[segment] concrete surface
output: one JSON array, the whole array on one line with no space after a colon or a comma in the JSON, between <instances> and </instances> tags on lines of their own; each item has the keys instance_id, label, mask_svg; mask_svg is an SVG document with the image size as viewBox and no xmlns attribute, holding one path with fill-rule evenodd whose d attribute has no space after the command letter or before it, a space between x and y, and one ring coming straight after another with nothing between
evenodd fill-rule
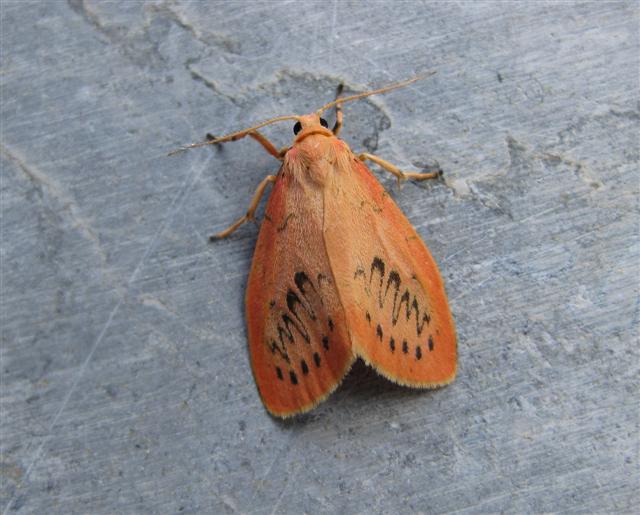
<instances>
[{"instance_id":1,"label":"concrete surface","mask_svg":"<svg viewBox=\"0 0 640 515\"><path fill-rule=\"evenodd\" d=\"M2 2L2 336L1 509L7 513L440 513L629 512L640 502L638 464L639 97L639 11L638 2L528 3L318 2L106 2L74 1ZM441 267L459 332L460 370L454 385L427 394L396 387L359 365L330 400L300 420L282 423L267 416L259 400L248 363L242 299L257 229L248 225L227 241L210 246L205 239L243 213L256 185L278 165L252 140L165 158L178 145L244 127L274 115L306 112L328 101L341 80L353 92L403 79L425 70L437 70L436 76L404 90L347 106L345 138L356 151L368 149L408 170L437 161L446 172L444 182L396 187L388 174L378 174L424 237ZM292 139L290 123L264 131L282 146Z\"/></svg>"}]
</instances>

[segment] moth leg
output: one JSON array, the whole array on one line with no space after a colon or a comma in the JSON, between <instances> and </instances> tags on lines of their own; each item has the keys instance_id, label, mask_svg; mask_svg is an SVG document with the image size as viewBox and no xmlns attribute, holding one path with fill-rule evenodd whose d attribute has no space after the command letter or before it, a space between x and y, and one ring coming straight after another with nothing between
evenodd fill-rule
<instances>
[{"instance_id":1,"label":"moth leg","mask_svg":"<svg viewBox=\"0 0 640 515\"><path fill-rule=\"evenodd\" d=\"M253 131L247 134L260 143L264 147L267 152L277 159L281 161L284 159L284 155L289 148L284 148L278 151L276 148L267 138L257 131Z\"/></svg>"},{"instance_id":2,"label":"moth leg","mask_svg":"<svg viewBox=\"0 0 640 515\"><path fill-rule=\"evenodd\" d=\"M263 135L256 130L254 130L249 132L240 134L230 140L231 141L236 141L243 138L247 136L251 137L262 145L265 150L271 155L277 159L281 161L283 160L288 147L279 150ZM206 138L208 141L212 141L216 139L216 137L209 133L207 133Z\"/></svg>"},{"instance_id":3,"label":"moth leg","mask_svg":"<svg viewBox=\"0 0 640 515\"><path fill-rule=\"evenodd\" d=\"M336 116L336 121L332 130L333 134L337 137L342 129L343 123L343 116L342 107L340 103L335 106ZM341 95L344 87L343 84L340 84L337 89L336 96L336 100Z\"/></svg>"},{"instance_id":4,"label":"moth leg","mask_svg":"<svg viewBox=\"0 0 640 515\"><path fill-rule=\"evenodd\" d=\"M255 220L254 215L263 194L268 184L276 181L276 176L272 175L269 175L260 183L255 192L250 205L245 215L240 218L225 230L217 234L210 236L209 240L214 241L225 238L231 234L243 224L249 221Z\"/></svg>"},{"instance_id":5,"label":"moth leg","mask_svg":"<svg viewBox=\"0 0 640 515\"><path fill-rule=\"evenodd\" d=\"M443 174L441 170L434 172L424 173L404 172L394 165L389 162L370 153L362 153L357 156L362 161L368 160L377 164L392 174L397 178L398 184L405 180L411 179L419 181L438 178Z\"/></svg>"}]
</instances>

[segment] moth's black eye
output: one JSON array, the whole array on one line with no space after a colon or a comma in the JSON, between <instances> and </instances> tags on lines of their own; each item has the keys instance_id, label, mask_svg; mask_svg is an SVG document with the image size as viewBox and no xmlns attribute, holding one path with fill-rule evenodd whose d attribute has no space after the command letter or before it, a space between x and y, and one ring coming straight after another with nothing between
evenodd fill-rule
<instances>
[{"instance_id":1,"label":"moth's black eye","mask_svg":"<svg viewBox=\"0 0 640 515\"><path fill-rule=\"evenodd\" d=\"M328 128L328 124L326 120L324 118L320 118L320 123L323 127Z\"/></svg>"},{"instance_id":2,"label":"moth's black eye","mask_svg":"<svg viewBox=\"0 0 640 515\"><path fill-rule=\"evenodd\" d=\"M296 136L301 130L302 128L300 121L297 121L293 128L293 131Z\"/></svg>"}]
</instances>

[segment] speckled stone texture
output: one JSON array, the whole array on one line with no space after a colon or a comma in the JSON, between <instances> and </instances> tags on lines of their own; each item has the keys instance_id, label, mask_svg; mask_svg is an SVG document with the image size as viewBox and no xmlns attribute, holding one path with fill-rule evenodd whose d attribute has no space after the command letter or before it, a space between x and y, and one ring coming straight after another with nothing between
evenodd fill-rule
<instances>
[{"instance_id":1,"label":"speckled stone texture","mask_svg":"<svg viewBox=\"0 0 640 515\"><path fill-rule=\"evenodd\" d=\"M4 0L1 5L2 322L1 510L5 513L434 513L630 512L640 503L638 466L639 322L639 8L637 2L542 3L320 2L102 2L83 0L29 2ZM442 181L396 187L392 176L376 172L428 244L443 272L459 334L460 369L455 384L433 392L416 392L390 384L360 363L328 401L306 416L284 423L267 416L257 395L248 360L242 300L258 228L250 224L215 246L205 240L243 214L257 184L279 164L251 140L166 157L166 152L211 133L224 134L275 115L307 112L330 100L341 81L351 93L410 77L427 69L438 74L406 89L346 105L344 139L357 151L371 151L411 172L437 161L446 173ZM264 130L279 146L291 142L291 123Z\"/></svg>"}]
</instances>

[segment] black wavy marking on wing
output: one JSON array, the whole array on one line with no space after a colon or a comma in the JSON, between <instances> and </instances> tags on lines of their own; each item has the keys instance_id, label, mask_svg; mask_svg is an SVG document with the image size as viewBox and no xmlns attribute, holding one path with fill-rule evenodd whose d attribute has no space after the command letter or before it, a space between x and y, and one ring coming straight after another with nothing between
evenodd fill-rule
<instances>
[{"instance_id":1,"label":"black wavy marking on wing","mask_svg":"<svg viewBox=\"0 0 640 515\"><path fill-rule=\"evenodd\" d=\"M416 296L412 296L408 288L400 296L401 284L401 278L397 271L391 270L388 275L385 288L384 283L386 267L384 261L379 257L374 257L372 261L369 280L370 285L376 272L379 276L378 293L378 303L380 308L384 309L389 290L393 287L392 325L395 326L399 320L402 306L405 305L405 314L407 323L411 318L412 313L415 312L416 328L416 334L420 337L425 325L430 323L430 317L427 312L421 313L419 305Z\"/></svg>"},{"instance_id":2,"label":"black wavy marking on wing","mask_svg":"<svg viewBox=\"0 0 640 515\"><path fill-rule=\"evenodd\" d=\"M318 298L321 304L323 304L322 298L316 289L313 283L309 278L306 273L302 272L296 272L294 276L294 282L302 295L308 304L308 310L311 314L313 320L317 319L314 311L310 304L308 296L308 290L305 289L305 285L309 285L313 291L313 292ZM321 280L328 280L324 274L318 274L318 283L320 287Z\"/></svg>"},{"instance_id":3,"label":"black wavy marking on wing","mask_svg":"<svg viewBox=\"0 0 640 515\"><path fill-rule=\"evenodd\" d=\"M291 363L287 350L287 345L295 343L294 331L298 333L308 345L310 342L310 334L304 319L314 321L318 318L309 300L308 294L311 289L319 299L322 304L322 298L318 293L313 283L304 272L296 272L294 275L294 282L298 291L291 288L288 289L286 295L286 303L288 312L282 313L277 325L278 341L272 338L268 346L273 354L278 353L287 363Z\"/></svg>"}]
</instances>

